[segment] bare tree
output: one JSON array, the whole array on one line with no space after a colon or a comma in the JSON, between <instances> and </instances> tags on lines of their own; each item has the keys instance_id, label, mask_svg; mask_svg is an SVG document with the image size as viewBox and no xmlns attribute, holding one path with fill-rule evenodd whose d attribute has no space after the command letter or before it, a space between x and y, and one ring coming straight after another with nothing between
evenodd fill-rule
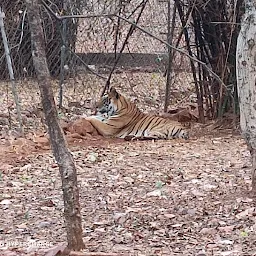
<instances>
[{"instance_id":1,"label":"bare tree","mask_svg":"<svg viewBox=\"0 0 256 256\"><path fill-rule=\"evenodd\" d=\"M245 0L245 14L243 20L241 24L241 28L238 39L237 44L236 60L237 62L237 82L239 99L240 107L240 121L241 129L246 141L252 157L252 191L256 196L256 118L256 50L256 4L255 0Z\"/></svg>"},{"instance_id":2,"label":"bare tree","mask_svg":"<svg viewBox=\"0 0 256 256\"><path fill-rule=\"evenodd\" d=\"M41 94L42 103L51 143L53 153L58 164L61 177L64 202L64 214L67 233L68 247L74 250L80 250L85 247L82 238L82 233L80 209L79 198L79 193L77 183L77 178L75 165L71 154L68 149L63 132L59 124L56 107L51 86L50 73L47 64L45 49L45 44L40 15L38 0L26 0L29 24L31 35L31 40L33 61L35 70L37 74L38 82Z\"/></svg>"}]
</instances>

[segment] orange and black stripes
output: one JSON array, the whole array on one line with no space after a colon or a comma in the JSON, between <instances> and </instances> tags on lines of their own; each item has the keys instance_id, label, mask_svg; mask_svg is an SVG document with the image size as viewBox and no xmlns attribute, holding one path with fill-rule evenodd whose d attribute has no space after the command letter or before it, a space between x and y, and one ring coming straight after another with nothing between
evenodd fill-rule
<instances>
[{"instance_id":1,"label":"orange and black stripes","mask_svg":"<svg viewBox=\"0 0 256 256\"><path fill-rule=\"evenodd\" d=\"M101 131L105 129L107 134L112 134L112 136L123 138L127 136L142 137L146 137L158 139L165 139L182 138L187 139L189 136L188 131L178 122L167 119L160 117L152 116L141 112L135 104L129 101L123 96L117 92L114 88L111 88L107 96L103 97L101 102L98 107L98 112L100 115L107 114L108 118L102 123L102 127L98 127Z\"/></svg>"}]
</instances>

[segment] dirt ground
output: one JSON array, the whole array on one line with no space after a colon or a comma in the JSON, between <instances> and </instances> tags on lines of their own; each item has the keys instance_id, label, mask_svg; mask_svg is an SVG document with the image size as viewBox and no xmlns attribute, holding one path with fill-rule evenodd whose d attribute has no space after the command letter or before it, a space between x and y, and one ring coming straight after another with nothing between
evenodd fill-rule
<instances>
[{"instance_id":1,"label":"dirt ground","mask_svg":"<svg viewBox=\"0 0 256 256\"><path fill-rule=\"evenodd\" d=\"M239 135L227 130L223 133L218 130L208 132L195 127L196 133L187 141L178 140L164 141L137 141L129 142L118 139L107 140L99 137L73 140L69 145L74 157L78 173L84 242L86 247L85 252L92 252L112 253L112 255L162 256L167 255L227 256L256 255L256 219L255 202L248 193L251 181L250 165L250 156L243 139ZM2 123L0 150L0 255L46 255L55 255L47 249L60 246L66 240L63 219L63 204L60 180L57 166L47 145L43 145L44 132L41 128L41 137L34 132L37 124L34 116L26 117L27 124L32 124L26 132L34 144L29 145L28 140L16 139L14 134L5 130ZM3 114L0 119L3 123L7 117ZM35 142L40 146L34 147Z\"/></svg>"},{"instance_id":2,"label":"dirt ground","mask_svg":"<svg viewBox=\"0 0 256 256\"><path fill-rule=\"evenodd\" d=\"M81 196L81 206L83 221L84 240L87 251L125 253L127 255L255 255L256 242L255 204L248 194L250 183L250 158L243 139L238 135L227 134L219 136L204 136L186 141L149 141L125 142L120 140L97 142L90 141L90 146L86 147L86 141L76 146L72 145L72 153L76 163ZM0 213L1 217L0 241L14 250L19 255L35 255L35 251L42 256L45 248L36 247L37 242L44 242L44 247L51 247L65 241L65 230L63 224L63 205L60 180L57 167L50 152L41 152L20 158L17 154L16 162L2 163L0 188L1 192ZM29 241L33 246L29 248L22 246ZM17 245L12 246L15 241Z\"/></svg>"}]
</instances>

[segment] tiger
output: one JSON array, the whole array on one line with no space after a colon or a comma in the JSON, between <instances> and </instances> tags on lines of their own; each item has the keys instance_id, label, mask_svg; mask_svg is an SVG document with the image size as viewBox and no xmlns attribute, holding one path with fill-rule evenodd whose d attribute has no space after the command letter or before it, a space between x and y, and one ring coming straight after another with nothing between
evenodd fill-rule
<instances>
[{"instance_id":1,"label":"tiger","mask_svg":"<svg viewBox=\"0 0 256 256\"><path fill-rule=\"evenodd\" d=\"M100 134L106 137L128 138L137 139L135 138L146 139L166 139L166 140L178 138L189 139L189 131L179 123L179 122L143 113L137 106L122 95L112 86L106 96L103 96L96 106L97 111L96 115L90 116L86 118L98 132Z\"/></svg>"}]
</instances>

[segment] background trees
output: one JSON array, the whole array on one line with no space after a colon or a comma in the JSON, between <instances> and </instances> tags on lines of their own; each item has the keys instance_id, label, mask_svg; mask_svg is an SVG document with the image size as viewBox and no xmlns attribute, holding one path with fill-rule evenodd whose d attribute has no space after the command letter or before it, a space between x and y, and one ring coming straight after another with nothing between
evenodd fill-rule
<instances>
[{"instance_id":1,"label":"background trees","mask_svg":"<svg viewBox=\"0 0 256 256\"><path fill-rule=\"evenodd\" d=\"M162 75L166 74L168 59L172 60L172 70L171 75L174 79L167 79L170 84L175 83L175 76L180 71L190 71L193 77L194 89L196 95L200 122L205 122L205 119L214 119L228 113L238 114L238 109L235 72L235 52L240 20L243 13L243 0L200 1L182 0L170 1L170 13L166 2L150 1L114 1L110 2L100 1L94 1L84 3L84 1L44 1L46 5L57 15L71 15L82 14L89 17L85 19L72 18L60 20L55 19L43 6L39 11L43 22L47 61L51 75L59 78L61 70L74 77L78 70L84 68L87 72L96 73L90 67L95 68L98 74L105 73L109 74L115 62L120 49L124 46L123 56L119 59L116 69L124 71L131 68L145 69L158 72ZM2 6L6 14L5 20L13 61L15 65L14 72L16 78L32 76L35 74L32 62L30 37L25 6L21 1L13 0L9 1L4 0ZM220 77L226 86L222 84L217 80L200 64L190 61L185 57L174 51L172 59L168 54L168 47L159 42L155 39L151 39L136 28L126 41L125 40L131 25L113 15L121 15L131 20L137 20L142 3L146 5L140 19L139 24L153 34L162 39L167 40L169 15L175 17L176 22L173 22L173 45L181 49L186 48L189 54L203 62ZM7 78L6 66L3 57L0 61L1 78ZM174 97L170 88L166 93L170 90L171 104ZM141 61L142 55L151 57ZM174 4L177 11L173 16ZM3 54L3 49L0 45L0 54ZM97 76L102 80L102 75ZM64 70L64 66L69 68Z\"/></svg>"}]
</instances>

